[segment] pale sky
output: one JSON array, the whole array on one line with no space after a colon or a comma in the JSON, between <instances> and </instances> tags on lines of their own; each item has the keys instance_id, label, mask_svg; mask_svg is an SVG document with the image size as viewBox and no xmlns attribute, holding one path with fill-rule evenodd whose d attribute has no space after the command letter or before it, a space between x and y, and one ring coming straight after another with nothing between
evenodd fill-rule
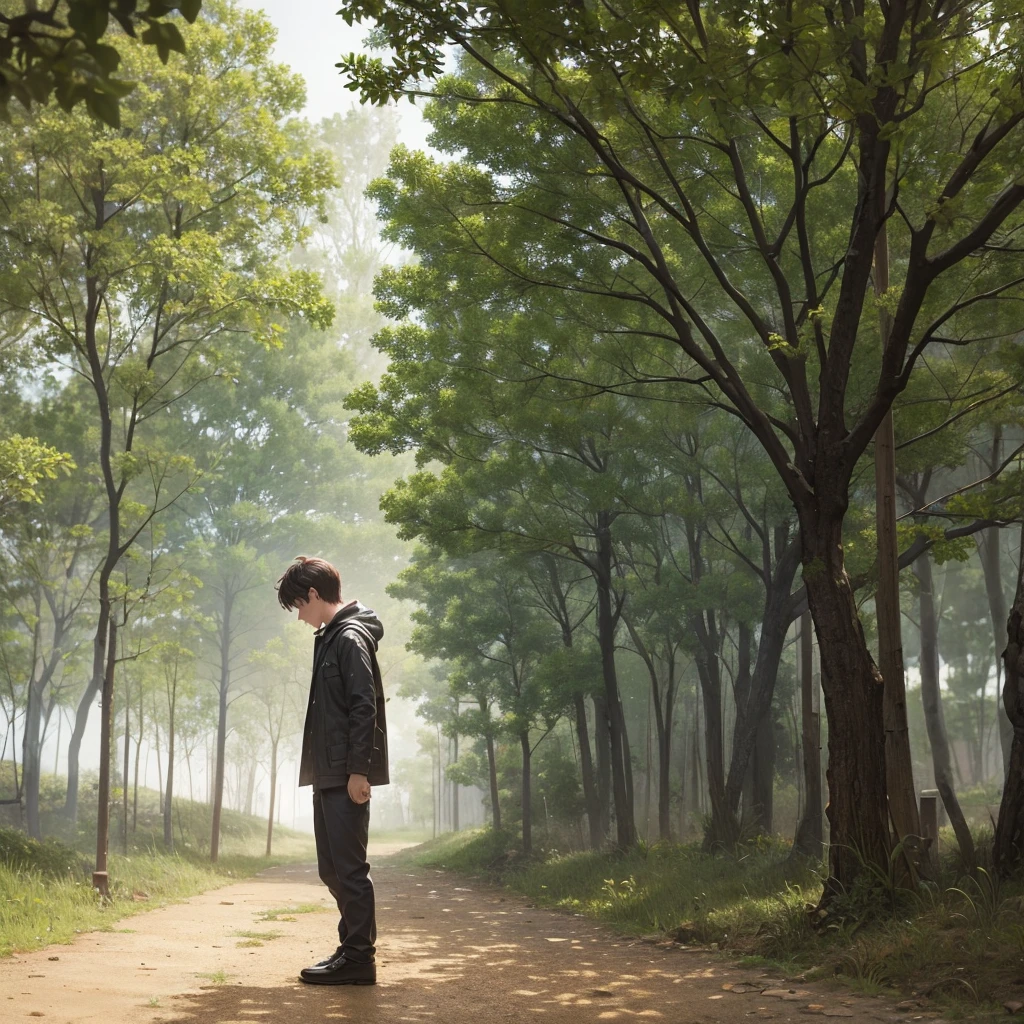
<instances>
[{"instance_id":1,"label":"pale sky","mask_svg":"<svg viewBox=\"0 0 1024 1024\"><path fill-rule=\"evenodd\" d=\"M279 60L303 75L307 86L306 116L313 121L347 110L358 103L356 95L345 88L343 77L334 65L349 52L363 50L362 42L369 30L361 26L350 27L336 14L339 4L336 0L241 0L242 6L265 11L278 30L276 53ZM397 107L401 120L401 141L411 148L425 149L428 126L422 120L416 107L404 99Z\"/></svg>"}]
</instances>

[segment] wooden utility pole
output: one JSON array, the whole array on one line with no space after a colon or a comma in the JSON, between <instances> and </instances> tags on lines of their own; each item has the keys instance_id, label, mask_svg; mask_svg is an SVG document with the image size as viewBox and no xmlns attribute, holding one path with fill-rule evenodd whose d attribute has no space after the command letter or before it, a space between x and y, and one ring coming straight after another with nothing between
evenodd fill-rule
<instances>
[{"instance_id":1,"label":"wooden utility pole","mask_svg":"<svg viewBox=\"0 0 1024 1024\"><path fill-rule=\"evenodd\" d=\"M876 523L879 575L876 602L879 643L879 665L883 682L883 716L885 735L886 778L890 818L899 842L921 834L909 738L902 643L899 589L899 555L896 527L896 481L893 419L891 409L883 419L875 435ZM885 307L885 296L889 286L887 231L884 223L876 239L874 255L874 293L879 301L880 330L883 350L888 345L891 329L891 316Z\"/></svg>"}]
</instances>

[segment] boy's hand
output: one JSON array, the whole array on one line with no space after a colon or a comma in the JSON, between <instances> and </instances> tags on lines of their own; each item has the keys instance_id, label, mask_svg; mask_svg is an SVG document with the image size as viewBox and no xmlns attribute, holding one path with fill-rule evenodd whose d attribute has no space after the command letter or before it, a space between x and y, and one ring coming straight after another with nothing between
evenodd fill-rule
<instances>
[{"instance_id":1,"label":"boy's hand","mask_svg":"<svg viewBox=\"0 0 1024 1024\"><path fill-rule=\"evenodd\" d=\"M366 775L354 774L349 775L347 790L351 800L359 805L365 803L370 799L371 788Z\"/></svg>"}]
</instances>

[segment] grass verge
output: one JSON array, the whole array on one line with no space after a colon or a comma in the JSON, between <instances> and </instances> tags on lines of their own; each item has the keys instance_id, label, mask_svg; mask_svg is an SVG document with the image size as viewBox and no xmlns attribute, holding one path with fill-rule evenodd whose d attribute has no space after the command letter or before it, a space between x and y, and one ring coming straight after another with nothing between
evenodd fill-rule
<instances>
[{"instance_id":1,"label":"grass verge","mask_svg":"<svg viewBox=\"0 0 1024 1024\"><path fill-rule=\"evenodd\" d=\"M850 900L841 918L822 932L812 928L809 910L821 894L821 875L812 866L797 870L786 865L787 845L763 839L730 855L705 855L697 846L664 844L641 846L626 855L586 853L525 860L515 854L516 838L486 829L450 834L395 855L391 862L485 877L544 906L579 914L606 923L621 934L721 949L746 964L771 967L785 976L814 980L835 978L864 994L886 994L914 999L918 1012L937 1009L953 1017L991 1012L1005 1014L1003 1002L1024 1000L1024 883L1000 884L984 871L975 878L959 878L951 856L940 878L912 892L890 885Z\"/></svg>"},{"instance_id":2,"label":"grass verge","mask_svg":"<svg viewBox=\"0 0 1024 1024\"><path fill-rule=\"evenodd\" d=\"M277 826L274 832L274 856L264 857L266 820L225 809L222 821L220 856L214 865L208 859L210 811L208 805L176 800L174 804L174 852L164 852L158 793L142 790L137 814L129 820L127 852L117 815L112 823L109 862L111 900L102 900L90 884L95 837L88 826L95 821L95 805L82 807L79 828L70 828L55 806L44 807L43 831L61 836L36 843L18 829L0 827L0 957L74 939L75 935L89 930L111 930L116 922L144 910L169 904L283 863L315 860L314 837Z\"/></svg>"}]
</instances>

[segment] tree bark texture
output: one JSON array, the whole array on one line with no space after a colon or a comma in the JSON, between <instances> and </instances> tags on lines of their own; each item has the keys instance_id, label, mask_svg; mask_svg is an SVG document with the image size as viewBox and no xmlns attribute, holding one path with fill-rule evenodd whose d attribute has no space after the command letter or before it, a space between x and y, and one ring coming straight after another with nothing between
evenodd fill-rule
<instances>
[{"instance_id":1,"label":"tree bark texture","mask_svg":"<svg viewBox=\"0 0 1024 1024\"><path fill-rule=\"evenodd\" d=\"M532 855L532 809L531 786L531 750L529 732L524 730L519 736L522 757L521 772L522 848L524 855L528 856Z\"/></svg>"},{"instance_id":2,"label":"tree bark texture","mask_svg":"<svg viewBox=\"0 0 1024 1024\"><path fill-rule=\"evenodd\" d=\"M934 598L934 588L931 558L926 552L914 562L914 570L919 586L920 655L921 689L925 721L932 754L933 773L939 794L957 838L964 865L973 873L977 864L976 854L972 836L955 793L950 751L939 682L939 649L938 620Z\"/></svg>"},{"instance_id":3,"label":"tree bark texture","mask_svg":"<svg viewBox=\"0 0 1024 1024\"><path fill-rule=\"evenodd\" d=\"M1022 526L1020 559L1014 600L1007 622L1007 644L1003 653L1003 703L1013 727L1009 770L1005 781L993 843L993 861L996 873L1001 878L1008 878L1019 866L1024 855L1024 526Z\"/></svg>"},{"instance_id":4,"label":"tree bark texture","mask_svg":"<svg viewBox=\"0 0 1024 1024\"><path fill-rule=\"evenodd\" d=\"M210 859L212 863L216 863L219 855L219 841L223 799L225 764L225 752L227 729L228 695L231 679L230 649L233 605L234 596L232 591L226 588L220 642L221 667L218 697L218 722L212 799L213 807L211 829L211 846Z\"/></svg>"},{"instance_id":5,"label":"tree bark texture","mask_svg":"<svg viewBox=\"0 0 1024 1024\"><path fill-rule=\"evenodd\" d=\"M114 676L116 661L117 623L111 616L108 624L109 634L106 663L101 698L101 725L96 847L96 861L95 872L97 876L106 876L108 860L112 756L114 685ZM104 896L108 895L105 877L99 887Z\"/></svg>"},{"instance_id":6,"label":"tree bark texture","mask_svg":"<svg viewBox=\"0 0 1024 1024\"><path fill-rule=\"evenodd\" d=\"M876 527L879 576L875 600L879 639L879 667L883 680L883 719L885 732L886 778L890 817L899 840L919 845L921 831L909 739L899 586L899 553L896 522L896 481L893 415L890 408L875 433ZM889 286L889 260L886 228L883 224L876 238L874 254L874 290L877 298L884 296ZM880 309L880 328L883 348L888 345L891 328L890 316L883 305Z\"/></svg>"},{"instance_id":7,"label":"tree bark texture","mask_svg":"<svg viewBox=\"0 0 1024 1024\"><path fill-rule=\"evenodd\" d=\"M575 723L580 762L585 808L588 820L589 838L591 849L598 850L603 846L605 836L601 829L601 817L600 804L594 772L585 701L583 694L576 692L573 697Z\"/></svg>"},{"instance_id":8,"label":"tree bark texture","mask_svg":"<svg viewBox=\"0 0 1024 1024\"><path fill-rule=\"evenodd\" d=\"M821 783L820 715L815 705L813 661L812 615L807 611L800 617L799 666L801 701L801 760L804 794L804 805L793 843L792 853L797 856L820 859L824 853L823 806Z\"/></svg>"},{"instance_id":9,"label":"tree bark texture","mask_svg":"<svg viewBox=\"0 0 1024 1024\"><path fill-rule=\"evenodd\" d=\"M594 745L596 760L596 781L599 803L599 828L603 837L608 836L610 827L611 784L610 749L611 742L607 706L603 693L593 695L592 700L594 712Z\"/></svg>"},{"instance_id":10,"label":"tree bark texture","mask_svg":"<svg viewBox=\"0 0 1024 1024\"><path fill-rule=\"evenodd\" d=\"M1003 583L1000 550L1000 530L995 526L979 533L976 541L983 570L987 597L993 629L994 642L997 653L1003 645L1005 625L1008 619L1006 596ZM1008 768L1013 735L1013 726L1003 704L1001 692L997 696L999 736L1003 762L1004 778ZM998 655L996 659L997 675L997 685L1002 683L1002 659ZM994 448L994 461L998 459L998 447Z\"/></svg>"},{"instance_id":11,"label":"tree bark texture","mask_svg":"<svg viewBox=\"0 0 1024 1024\"><path fill-rule=\"evenodd\" d=\"M615 641L616 625L612 607L611 579L612 569L612 545L609 513L598 512L597 547L597 559L595 578L597 593L597 625L606 703L610 733L610 755L613 802L616 826L616 844L621 851L631 848L636 842L635 824L633 820L631 795L628 791L624 757L628 744L621 707L615 662Z\"/></svg>"},{"instance_id":12,"label":"tree bark texture","mask_svg":"<svg viewBox=\"0 0 1024 1024\"><path fill-rule=\"evenodd\" d=\"M739 824L726 796L724 764L724 726L722 712L721 662L718 656L718 640L714 611L696 615L692 623L699 642L696 657L696 665L703 698L704 718L705 759L710 807L710 817L703 844L705 851L734 846L739 837Z\"/></svg>"},{"instance_id":13,"label":"tree bark texture","mask_svg":"<svg viewBox=\"0 0 1024 1024\"><path fill-rule=\"evenodd\" d=\"M486 736L486 747L488 759L488 767L493 828L495 832L500 831L501 827L501 816L497 775L494 738L489 731Z\"/></svg>"},{"instance_id":14,"label":"tree bark texture","mask_svg":"<svg viewBox=\"0 0 1024 1024\"><path fill-rule=\"evenodd\" d=\"M889 867L890 843L886 787L885 737L882 718L883 680L869 653L843 557L841 512L830 515L804 508L800 510L804 582L818 639L822 687L829 728L828 803L826 813L830 825L829 874L822 896L822 910L836 897L849 890L866 865Z\"/></svg>"}]
</instances>

